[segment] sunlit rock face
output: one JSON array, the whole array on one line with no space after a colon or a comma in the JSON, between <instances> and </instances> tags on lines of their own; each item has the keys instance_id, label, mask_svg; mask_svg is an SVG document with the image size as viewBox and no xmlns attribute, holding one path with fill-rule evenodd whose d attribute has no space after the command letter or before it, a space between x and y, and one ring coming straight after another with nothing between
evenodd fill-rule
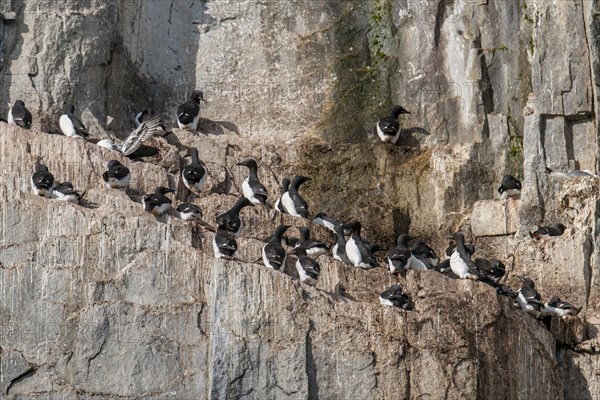
<instances>
[{"instance_id":1,"label":"sunlit rock face","mask_svg":"<svg viewBox=\"0 0 600 400\"><path fill-rule=\"evenodd\" d=\"M597 345L598 308L596 232L598 182L593 177L558 183L545 171L597 170L598 6L584 1L563 2L321 1L32 1L0 3L0 116L4 117L15 100L22 99L35 117L31 133L0 123L0 159L3 183L0 187L0 398L53 398L381 398L590 399L598 397ZM321 211L342 220L360 219L365 237L390 249L398 234L408 232L427 241L441 255L447 234L460 229L477 248L476 257L500 258L508 265L506 283L517 290L517 275L531 276L544 300L556 295L582 308L578 317L543 324L524 314L483 284L449 279L433 272L411 272L405 277L391 276L382 268L363 272L321 256L322 273L315 289L298 283L292 256L283 273L267 270L260 261L262 244L280 222L310 227L313 236L333 244L330 232L297 218L281 218L273 211L255 207L242 211L244 224L236 261L215 260L212 253L213 231L172 217L157 219L143 211L140 198L160 185L177 189L173 202L195 201L208 223L235 203L248 170L235 164L248 156L256 159L272 205L283 177L301 174L314 178L301 189L313 215ZM91 143L41 133L57 124L65 102L71 102L95 139L127 137L135 112L150 107L175 126L175 110L196 88L205 91L198 134L175 129L173 135L148 141L160 154L135 163ZM44 162L59 181L70 181L87 196L83 207L33 196L29 180L37 162ZM201 197L191 197L178 178L189 146L197 147L210 175ZM412 112L400 118L402 133L397 146L380 143L374 125L396 103ZM117 159L132 170L132 188L126 192L105 189L101 176L110 159ZM404 312L379 305L378 294L397 280L414 299L415 311ZM523 180L520 199L500 201L497 186L505 173ZM568 226L564 235L546 242L533 242L527 232L558 221ZM346 286L349 300L343 301L333 294L337 282Z\"/></svg>"}]
</instances>

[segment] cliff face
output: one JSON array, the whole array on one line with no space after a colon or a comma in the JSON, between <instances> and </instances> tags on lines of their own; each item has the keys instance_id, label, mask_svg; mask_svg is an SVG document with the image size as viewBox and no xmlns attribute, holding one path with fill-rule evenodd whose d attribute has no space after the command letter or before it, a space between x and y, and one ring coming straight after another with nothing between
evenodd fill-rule
<instances>
[{"instance_id":1,"label":"cliff face","mask_svg":"<svg viewBox=\"0 0 600 400\"><path fill-rule=\"evenodd\" d=\"M34 133L0 124L0 161L2 165L0 253L0 393L8 398L304 398L591 399L600 396L596 332L598 324L596 230L598 184L592 179L558 185L544 170L597 169L597 90L599 29L597 4L588 1L552 2L356 1L273 2L98 0L52 2L14 0L0 4L1 116L16 99L23 99L34 115ZM516 274L531 275L545 300L556 294L583 308L579 320L553 321L549 328L514 309L486 285L447 279L435 273L412 273L399 281L415 301L415 312L400 312L379 306L376 295L397 280L382 269L364 272L321 258L322 275L316 289L299 284L290 259L285 274L271 272L259 263L261 241L273 231L281 217L263 210L246 210L238 261L224 262L212 258L211 232L176 219L158 221L141 209L140 196L168 182L182 202L186 195L177 175L187 146L197 146L211 173L205 195L197 200L208 222L234 202L246 171L234 164L247 155L259 159L261 178L273 195L282 177L299 172L314 178L305 190L312 211L363 220L367 237L390 247L397 233L409 231L442 250L446 233L462 228L477 246L477 255L513 261L506 282L517 288ZM39 133L44 126L55 125L64 101L72 101L95 137L129 131L133 113L149 106L170 113L196 88L204 90L207 101L198 136L178 130L170 138L153 140L161 155L143 163L124 162L134 173L133 190L127 194L102 188L100 176L107 161L118 156L93 144ZM76 188L86 189L90 207L67 205L33 196L28 181L37 161L45 162L58 180L71 180ZM407 135L396 148L376 142L372 126L393 102L402 104L413 113L401 122ZM536 224L562 221L569 228L563 237L545 244L532 243L526 233ZM521 201L505 203L495 200L498 183L506 172L524 179ZM344 283L353 301L340 301L332 293L337 282ZM312 226L316 235L329 240L327 232Z\"/></svg>"}]
</instances>

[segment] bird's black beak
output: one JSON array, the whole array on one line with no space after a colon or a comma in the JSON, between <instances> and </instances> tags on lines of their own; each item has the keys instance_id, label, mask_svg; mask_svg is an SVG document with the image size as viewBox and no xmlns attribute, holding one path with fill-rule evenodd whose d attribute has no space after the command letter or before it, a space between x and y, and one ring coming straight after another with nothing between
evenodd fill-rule
<instances>
[{"instance_id":1,"label":"bird's black beak","mask_svg":"<svg viewBox=\"0 0 600 400\"><path fill-rule=\"evenodd\" d=\"M520 275L517 275L517 277L520 281L521 279L521 282L524 282L524 277Z\"/></svg>"},{"instance_id":2,"label":"bird's black beak","mask_svg":"<svg viewBox=\"0 0 600 400\"><path fill-rule=\"evenodd\" d=\"M164 193L172 193L177 191L174 189L169 189L164 191L166 192Z\"/></svg>"},{"instance_id":3,"label":"bird's black beak","mask_svg":"<svg viewBox=\"0 0 600 400\"><path fill-rule=\"evenodd\" d=\"M412 113L406 110L402 110L401 113L402 114L410 114Z\"/></svg>"}]
</instances>

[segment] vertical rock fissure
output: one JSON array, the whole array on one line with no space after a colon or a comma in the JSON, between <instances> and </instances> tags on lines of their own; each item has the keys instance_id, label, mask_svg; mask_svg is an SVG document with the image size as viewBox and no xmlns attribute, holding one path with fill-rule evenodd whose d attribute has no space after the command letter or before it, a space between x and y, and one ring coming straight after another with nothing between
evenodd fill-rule
<instances>
[{"instance_id":1,"label":"vertical rock fissure","mask_svg":"<svg viewBox=\"0 0 600 400\"><path fill-rule=\"evenodd\" d=\"M314 323L312 319L309 322L309 328L306 335L305 345L306 347L306 366L305 364L307 378L308 382L308 400L319 400L319 390L317 378L316 364L314 358L313 349L313 345L312 340L310 334L313 329L314 331Z\"/></svg>"}]
</instances>

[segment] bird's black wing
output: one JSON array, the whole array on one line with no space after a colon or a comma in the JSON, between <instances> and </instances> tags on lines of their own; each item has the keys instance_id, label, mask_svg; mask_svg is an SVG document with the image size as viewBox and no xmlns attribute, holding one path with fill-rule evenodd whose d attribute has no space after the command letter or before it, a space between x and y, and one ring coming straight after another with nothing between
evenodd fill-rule
<instances>
[{"instance_id":1,"label":"bird's black wing","mask_svg":"<svg viewBox=\"0 0 600 400\"><path fill-rule=\"evenodd\" d=\"M140 148L143 144L145 142L158 132L157 131L160 127L161 121L160 116L155 116L149 120L144 122L137 128L132 132L126 140L121 146L121 152L126 156L130 155Z\"/></svg>"},{"instance_id":2,"label":"bird's black wing","mask_svg":"<svg viewBox=\"0 0 600 400\"><path fill-rule=\"evenodd\" d=\"M400 127L398 120L390 117L386 117L379 120L378 125L380 129L384 134L393 135L394 135L399 131Z\"/></svg>"},{"instance_id":3,"label":"bird's black wing","mask_svg":"<svg viewBox=\"0 0 600 400\"><path fill-rule=\"evenodd\" d=\"M184 168L182 172L182 176L189 182L193 184L199 182L203 179L206 174L206 169L200 165L189 165Z\"/></svg>"},{"instance_id":4,"label":"bird's black wing","mask_svg":"<svg viewBox=\"0 0 600 400\"><path fill-rule=\"evenodd\" d=\"M277 270L281 268L285 259L286 253L285 249L282 247L280 243L276 243L270 242L265 245L264 250L265 254L269 261L272 267Z\"/></svg>"},{"instance_id":5,"label":"bird's black wing","mask_svg":"<svg viewBox=\"0 0 600 400\"><path fill-rule=\"evenodd\" d=\"M179 106L177 111L178 119L182 124L188 124L192 123L194 119L198 116L200 109L198 104L192 100L189 100Z\"/></svg>"}]
</instances>

